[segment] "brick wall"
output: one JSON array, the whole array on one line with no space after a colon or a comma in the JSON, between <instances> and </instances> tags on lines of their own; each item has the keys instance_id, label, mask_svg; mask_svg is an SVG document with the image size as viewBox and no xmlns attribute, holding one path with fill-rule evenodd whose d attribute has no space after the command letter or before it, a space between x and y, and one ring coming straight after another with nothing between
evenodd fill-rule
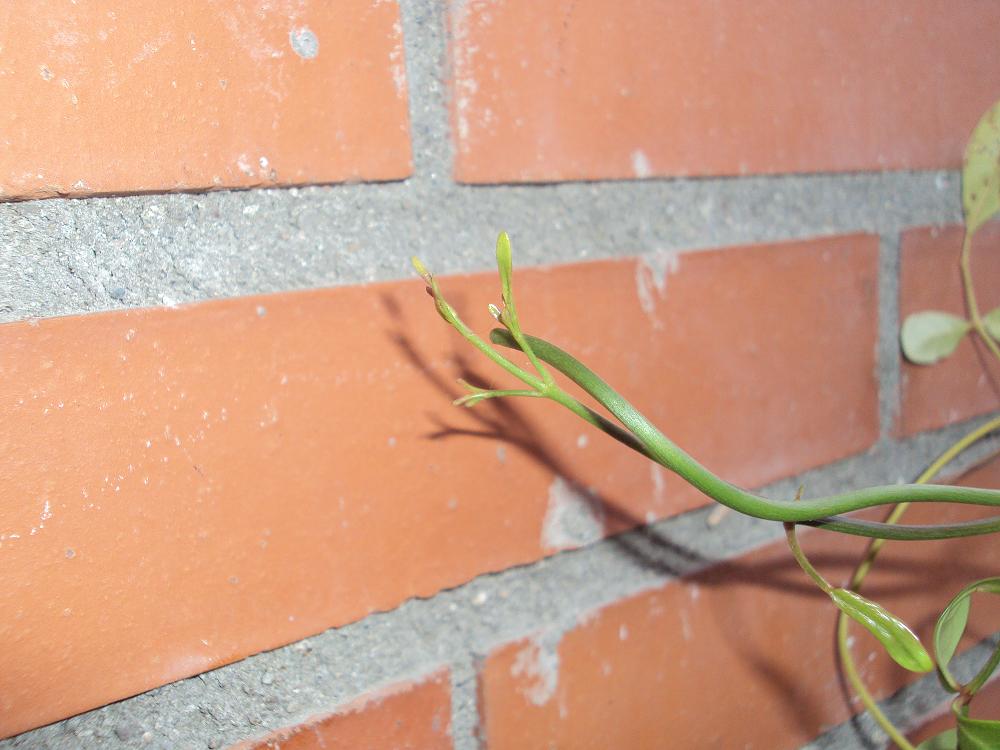
<instances>
[{"instance_id":1,"label":"brick wall","mask_svg":"<svg viewBox=\"0 0 1000 750\"><path fill-rule=\"evenodd\" d=\"M901 316L929 305L960 311L958 168L969 129L1000 92L1000 58L970 51L992 47L1000 11L995 2L689 2L376 1L173 4L102 2L0 7L0 581L0 747L485 747L855 747L872 728L851 718L832 655L833 614L791 562L776 526L733 516L708 526L708 499L547 403L507 403L452 410L456 376L502 381L439 321L407 263L414 252L431 265L465 317L486 330L485 304L497 297L490 250L500 228L512 232L524 325L581 355L693 454L729 479L780 497L910 479L939 451L1000 404L999 374L969 345L933 371L902 364L895 339ZM981 540L890 547L873 588L927 635L936 613L963 582L996 572L996 544ZM861 634L855 649L875 692L907 727L940 713L943 694L888 664ZM860 542L806 532L803 543L834 578L846 576ZM982 305L998 304L995 226L976 246ZM996 462L963 481L1000 487ZM995 632L986 609L968 647Z\"/></svg>"}]
</instances>

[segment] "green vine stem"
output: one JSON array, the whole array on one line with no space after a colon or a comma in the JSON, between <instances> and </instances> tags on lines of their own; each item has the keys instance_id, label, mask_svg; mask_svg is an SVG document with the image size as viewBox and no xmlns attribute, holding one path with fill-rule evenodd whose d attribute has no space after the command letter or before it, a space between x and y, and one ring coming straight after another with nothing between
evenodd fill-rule
<instances>
[{"instance_id":1,"label":"green vine stem","mask_svg":"<svg viewBox=\"0 0 1000 750\"><path fill-rule=\"evenodd\" d=\"M416 257L412 263L423 279L441 317L487 357L530 387L532 394L521 391L496 392L472 388L475 398L464 400L468 406L493 395L537 395L559 403L589 423L675 473L709 497L744 514L767 520L814 525L828 530L874 538L924 540L971 536L1000 531L1000 516L954 524L915 526L883 523L843 517L847 513L869 507L907 502L950 502L1000 507L1000 490L928 485L897 485L867 488L824 497L792 501L771 500L744 490L714 474L671 441L623 397L586 366L550 342L521 333L514 303L509 242L502 233L497 244L497 257L501 278L504 310L491 306L491 314L508 328L491 331L492 343L523 351L539 375L532 374L513 363L473 332L460 318L442 294L436 280ZM607 409L626 429L617 425L575 399L555 382L541 364L543 361L572 380Z\"/></svg>"},{"instance_id":2,"label":"green vine stem","mask_svg":"<svg viewBox=\"0 0 1000 750\"><path fill-rule=\"evenodd\" d=\"M971 268L972 234L967 229L964 235L960 262L960 266L969 318L972 327L996 359L1000 362L1000 347L986 329L979 310L973 280Z\"/></svg>"},{"instance_id":3,"label":"green vine stem","mask_svg":"<svg viewBox=\"0 0 1000 750\"><path fill-rule=\"evenodd\" d=\"M839 515L866 508L906 502L948 502L994 506L1000 505L1000 491L924 484L879 486L823 497L793 501L772 500L746 491L718 477L671 441L626 400L586 366L553 344L529 335L524 335L536 356L572 380L600 403L627 428L628 438L621 434L625 431L585 407L556 385L547 389L542 394L573 411L590 423L677 474L709 497L744 514L768 520L808 524L834 531L869 537L905 540L927 540L969 536L1000 531L1000 516L956 524L915 526L875 522L843 517ZM493 343L513 348L520 348L507 330L495 329L490 333Z\"/></svg>"},{"instance_id":4,"label":"green vine stem","mask_svg":"<svg viewBox=\"0 0 1000 750\"><path fill-rule=\"evenodd\" d=\"M874 720L901 750L916 750L885 714L865 685L858 670L848 641L850 618L841 611L838 615L836 635L837 647L845 677L862 704ZM915 484L925 484L933 479L953 460L971 446L991 433L1000 429L1000 416L985 423L964 436L943 452L916 480ZM872 539L861 562L852 575L848 588L858 593L885 543L885 539ZM884 521L888 524L896 524L909 507L909 503L900 503L894 507ZM1000 657L1000 646L994 654Z\"/></svg>"},{"instance_id":5,"label":"green vine stem","mask_svg":"<svg viewBox=\"0 0 1000 750\"><path fill-rule=\"evenodd\" d=\"M831 594L833 587L816 569L808 559L800 547L795 529L796 525L792 523L785 523L784 528L788 545L793 556L803 570L824 593Z\"/></svg>"}]
</instances>

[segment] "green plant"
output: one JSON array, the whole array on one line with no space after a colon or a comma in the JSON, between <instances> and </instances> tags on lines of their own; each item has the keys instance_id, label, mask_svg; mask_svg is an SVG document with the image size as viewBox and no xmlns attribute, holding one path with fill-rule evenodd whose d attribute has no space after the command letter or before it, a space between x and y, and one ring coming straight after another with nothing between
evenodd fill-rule
<instances>
[{"instance_id":1,"label":"green plant","mask_svg":"<svg viewBox=\"0 0 1000 750\"><path fill-rule=\"evenodd\" d=\"M1000 722L970 719L967 704L1000 664L1000 645L973 680L959 685L947 667L966 625L972 593L1000 593L1000 577L976 581L962 590L941 614L933 637L936 662L905 623L858 592L886 539L910 541L969 536L1000 532L1000 516L956 524L910 525L898 523L909 503L937 502L1000 506L1000 491L928 484L950 460L987 434L1000 428L1000 417L978 428L952 446L912 484L874 487L822 497L774 500L751 493L718 477L674 443L598 375L558 346L523 332L514 298L511 250L508 235L500 233L495 253L501 285L501 306L489 304L489 312L499 324L485 341L463 322L441 292L436 280L416 257L412 263L423 279L441 317L484 355L528 387L512 389L482 389L461 381L469 393L454 403L470 407L487 399L506 397L546 398L559 404L618 441L677 474L715 501L748 515L783 523L792 554L809 576L839 609L838 640L844 673L868 709L897 745L906 750L914 750L902 733L887 720L861 681L847 645L848 622L854 620L875 635L895 662L913 672L931 672L936 666L944 688L958 694L953 704L958 729L921 745L925 749L1000 747ZM963 202L966 224L961 263L970 320L937 312L919 313L902 326L903 352L914 361L931 363L952 352L963 335L973 330L1000 360L1000 307L981 317L976 304L969 262L972 235L1000 209L1000 101L982 118L969 143L963 175ZM870 546L847 588L834 587L813 567L798 545L795 530L798 524L871 538ZM609 412L617 423L594 410L563 389L553 376L553 370L572 380ZM884 522L869 521L843 515L857 510L878 506L894 506ZM525 368L503 355L497 346L520 351L528 360Z\"/></svg>"},{"instance_id":2,"label":"green plant","mask_svg":"<svg viewBox=\"0 0 1000 750\"><path fill-rule=\"evenodd\" d=\"M968 319L942 311L928 310L909 315L903 323L900 335L901 349L908 360L919 365L931 365L951 355L967 334L974 333L992 355L1000 362L1000 307L981 316L975 291L971 266L972 240L978 230L1000 210L1000 102L996 102L983 116L974 129L966 148L962 178L962 203L965 229L959 263ZM948 664L966 627L973 592L1000 593L1000 579L991 578L975 582L964 588L945 609L935 627L933 644L941 683L945 690L958 695L952 703L958 727L921 743L922 750L949 750L1000 746L1000 723L969 719L968 704L997 667L1000 656L1000 646L976 676L965 685L960 684L948 671ZM837 628L837 647L846 678L872 716L902 750L913 750L913 746L883 713L861 680L848 645L848 619L841 613ZM956 456L982 438L1000 428L1000 417L987 422L955 443L917 479L917 483L929 482ZM874 539L851 579L850 589L858 591L880 552L883 542ZM902 503L893 508L885 521L896 524L907 510L908 504Z\"/></svg>"}]
</instances>

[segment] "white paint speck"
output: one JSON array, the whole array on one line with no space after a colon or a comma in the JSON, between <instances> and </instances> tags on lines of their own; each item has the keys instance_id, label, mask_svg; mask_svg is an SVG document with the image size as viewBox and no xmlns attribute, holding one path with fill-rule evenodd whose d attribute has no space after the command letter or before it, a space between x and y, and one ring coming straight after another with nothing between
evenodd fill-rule
<instances>
[{"instance_id":1,"label":"white paint speck","mask_svg":"<svg viewBox=\"0 0 1000 750\"><path fill-rule=\"evenodd\" d=\"M681 608L679 612L680 616L682 629L682 635L685 641L690 641L693 635L691 624L690 624L687 611Z\"/></svg>"},{"instance_id":2,"label":"white paint speck","mask_svg":"<svg viewBox=\"0 0 1000 750\"><path fill-rule=\"evenodd\" d=\"M678 272L680 263L679 253L675 251L658 251L640 255L636 267L636 291L640 306L647 315L653 317L654 326L658 328L662 327L660 321L654 317L657 299L663 299L666 293L667 281L668 276Z\"/></svg>"},{"instance_id":3,"label":"white paint speck","mask_svg":"<svg viewBox=\"0 0 1000 750\"><path fill-rule=\"evenodd\" d=\"M239 156L236 162L238 168L246 175L251 177L255 175L254 169L250 163L246 154L244 153Z\"/></svg>"},{"instance_id":4,"label":"white paint speck","mask_svg":"<svg viewBox=\"0 0 1000 750\"><path fill-rule=\"evenodd\" d=\"M301 58L305 60L316 58L318 56L319 46L318 38L314 32L306 26L294 28L289 32L289 42L294 52Z\"/></svg>"},{"instance_id":5,"label":"white paint speck","mask_svg":"<svg viewBox=\"0 0 1000 750\"><path fill-rule=\"evenodd\" d=\"M576 444L579 449L582 449L586 447L589 441L587 434L581 434L577 436Z\"/></svg>"},{"instance_id":6,"label":"white paint speck","mask_svg":"<svg viewBox=\"0 0 1000 750\"><path fill-rule=\"evenodd\" d=\"M583 546L600 540L604 534L604 510L599 499L591 492L585 491L570 484L562 477L556 476L549 488L549 499L542 530L541 541L543 547L552 550Z\"/></svg>"},{"instance_id":7,"label":"white paint speck","mask_svg":"<svg viewBox=\"0 0 1000 750\"><path fill-rule=\"evenodd\" d=\"M653 171L647 156L641 149L635 149L631 155L631 162L634 175L639 179L643 179L649 177Z\"/></svg>"},{"instance_id":8,"label":"white paint speck","mask_svg":"<svg viewBox=\"0 0 1000 750\"><path fill-rule=\"evenodd\" d=\"M559 674L558 639L544 634L531 641L518 652L510 669L511 677L525 677L528 684L520 689L525 697L533 704L537 706L545 705L553 696L557 687Z\"/></svg>"},{"instance_id":9,"label":"white paint speck","mask_svg":"<svg viewBox=\"0 0 1000 750\"><path fill-rule=\"evenodd\" d=\"M663 468L658 464L650 462L650 477L653 487L653 497L655 502L660 503L663 499L665 484L663 473Z\"/></svg>"}]
</instances>

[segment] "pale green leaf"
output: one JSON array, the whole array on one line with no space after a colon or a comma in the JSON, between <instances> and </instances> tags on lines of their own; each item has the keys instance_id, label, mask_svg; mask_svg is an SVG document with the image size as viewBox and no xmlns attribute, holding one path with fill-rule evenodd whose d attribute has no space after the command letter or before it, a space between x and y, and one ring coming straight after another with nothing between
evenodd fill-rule
<instances>
[{"instance_id":1,"label":"pale green leaf","mask_svg":"<svg viewBox=\"0 0 1000 750\"><path fill-rule=\"evenodd\" d=\"M873 634L883 645L891 657L901 666L913 672L928 672L935 668L931 658L914 633L899 619L877 604L852 591L846 589L839 588L831 590L830 595L838 608Z\"/></svg>"},{"instance_id":2,"label":"pale green leaf","mask_svg":"<svg viewBox=\"0 0 1000 750\"><path fill-rule=\"evenodd\" d=\"M984 326L991 337L999 341L1000 341L1000 307L998 307L983 316L982 319Z\"/></svg>"},{"instance_id":3,"label":"pale green leaf","mask_svg":"<svg viewBox=\"0 0 1000 750\"><path fill-rule=\"evenodd\" d=\"M947 605L936 622L933 637L933 646L937 660L937 667L942 682L947 689L957 692L962 689L949 670L948 665L954 654L967 625L972 594L978 592L1000 594L1000 577L991 577L974 582L963 588Z\"/></svg>"},{"instance_id":4,"label":"pale green leaf","mask_svg":"<svg viewBox=\"0 0 1000 750\"><path fill-rule=\"evenodd\" d=\"M934 630L933 645L940 675L945 688L957 693L960 688L948 669L948 664L954 655L966 627L972 599L967 595L961 595L949 604L939 617Z\"/></svg>"},{"instance_id":5,"label":"pale green leaf","mask_svg":"<svg viewBox=\"0 0 1000 750\"><path fill-rule=\"evenodd\" d=\"M1000 100L983 115L974 129L966 148L962 177L962 198L967 232L971 235L983 224L1000 210Z\"/></svg>"},{"instance_id":6,"label":"pale green leaf","mask_svg":"<svg viewBox=\"0 0 1000 750\"><path fill-rule=\"evenodd\" d=\"M901 332L901 344L903 352L907 359L916 364L932 364L950 355L958 345L962 338L971 328L970 323L962 318L949 313L938 311L922 311L909 315L904 321Z\"/></svg>"},{"instance_id":7,"label":"pale green leaf","mask_svg":"<svg viewBox=\"0 0 1000 750\"><path fill-rule=\"evenodd\" d=\"M499 274L501 281L502 298L506 306L511 306L512 270L512 252L509 237L506 232L501 232L498 236L496 246L496 257Z\"/></svg>"},{"instance_id":8,"label":"pale green leaf","mask_svg":"<svg viewBox=\"0 0 1000 750\"><path fill-rule=\"evenodd\" d=\"M957 750L958 746L957 730L954 728L950 728L922 742L916 746L915 750Z\"/></svg>"},{"instance_id":9,"label":"pale green leaf","mask_svg":"<svg viewBox=\"0 0 1000 750\"><path fill-rule=\"evenodd\" d=\"M967 706L953 710L957 720L957 728L958 750L997 750L1000 746L1000 721L995 720L977 719L969 717Z\"/></svg>"}]
</instances>

